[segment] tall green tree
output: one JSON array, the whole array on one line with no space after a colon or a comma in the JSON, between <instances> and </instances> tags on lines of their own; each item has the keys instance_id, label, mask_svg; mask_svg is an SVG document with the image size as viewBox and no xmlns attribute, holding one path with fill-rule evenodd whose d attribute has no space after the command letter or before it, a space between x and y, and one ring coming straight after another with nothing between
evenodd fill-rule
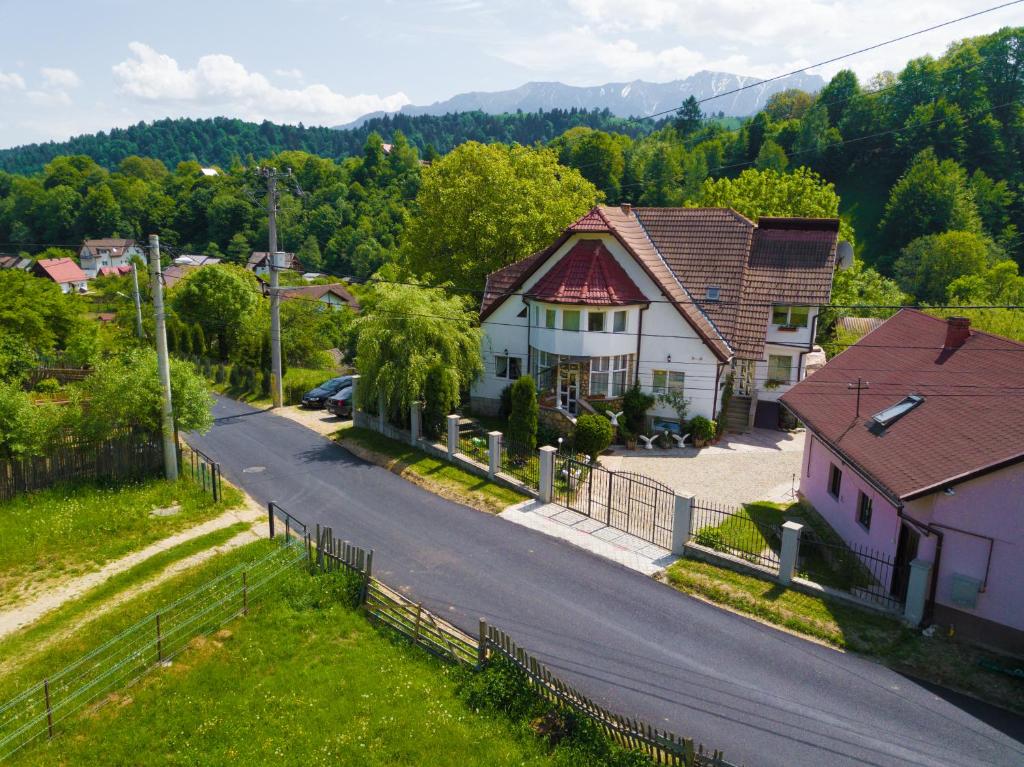
<instances>
[{"instance_id":1,"label":"tall green tree","mask_svg":"<svg viewBox=\"0 0 1024 767\"><path fill-rule=\"evenodd\" d=\"M916 296L920 301L937 304L942 303L946 297L948 287L954 280L970 275L980 275L1000 258L1001 253L990 239L976 232L950 231L939 234L923 236L914 240L904 248L894 265L896 277L903 289Z\"/></svg>"},{"instance_id":2,"label":"tall green tree","mask_svg":"<svg viewBox=\"0 0 1024 767\"><path fill-rule=\"evenodd\" d=\"M520 259L549 244L561 230L597 202L598 190L577 171L560 165L553 150L466 142L425 171L416 203L417 213L411 220L405 236L404 250L409 267L416 274L454 283L457 290L480 290L488 273Z\"/></svg>"},{"instance_id":3,"label":"tall green tree","mask_svg":"<svg viewBox=\"0 0 1024 767\"><path fill-rule=\"evenodd\" d=\"M257 304L260 300L260 289L254 275L239 267L227 263L191 271L171 292L171 304L178 316L186 323L198 325L206 338L216 338L221 359L228 359L242 336L251 326ZM202 354L197 348L193 337L193 354Z\"/></svg>"},{"instance_id":4,"label":"tall green tree","mask_svg":"<svg viewBox=\"0 0 1024 767\"><path fill-rule=\"evenodd\" d=\"M673 125L680 135L684 137L688 136L700 128L705 118L704 114L695 96L690 95L683 103L679 110L677 110L676 115L673 121Z\"/></svg>"},{"instance_id":5,"label":"tall green tree","mask_svg":"<svg viewBox=\"0 0 1024 767\"><path fill-rule=\"evenodd\" d=\"M512 384L510 393L511 409L508 420L508 435L510 446L526 455L532 454L536 447L536 437L538 424L539 408L537 398L536 385L532 377L527 375L520 378Z\"/></svg>"}]
</instances>

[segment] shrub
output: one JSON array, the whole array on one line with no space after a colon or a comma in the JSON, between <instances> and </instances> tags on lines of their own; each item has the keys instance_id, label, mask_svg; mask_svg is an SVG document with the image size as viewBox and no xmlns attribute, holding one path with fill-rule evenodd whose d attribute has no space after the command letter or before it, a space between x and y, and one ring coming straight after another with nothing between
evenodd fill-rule
<instances>
[{"instance_id":1,"label":"shrub","mask_svg":"<svg viewBox=\"0 0 1024 767\"><path fill-rule=\"evenodd\" d=\"M240 365L231 365L228 379L229 385L233 388L237 388L241 386Z\"/></svg>"},{"instance_id":2,"label":"shrub","mask_svg":"<svg viewBox=\"0 0 1024 767\"><path fill-rule=\"evenodd\" d=\"M226 367L222 364L218 364L215 369L214 379L215 383L220 384L224 384L226 377Z\"/></svg>"},{"instance_id":3,"label":"shrub","mask_svg":"<svg viewBox=\"0 0 1024 767\"><path fill-rule=\"evenodd\" d=\"M558 429L554 428L543 422L539 422L537 429L537 436L536 440L538 445L542 445L557 446L557 441L559 437L566 437L567 435L561 433Z\"/></svg>"},{"instance_id":4,"label":"shrub","mask_svg":"<svg viewBox=\"0 0 1024 767\"><path fill-rule=\"evenodd\" d=\"M258 380L260 384L259 389L261 396L266 397L270 395L272 379L271 375L266 371L261 371Z\"/></svg>"},{"instance_id":5,"label":"shrub","mask_svg":"<svg viewBox=\"0 0 1024 767\"><path fill-rule=\"evenodd\" d=\"M47 394L51 394L60 390L61 386L58 380L53 377L42 379L35 384L34 389L37 392Z\"/></svg>"},{"instance_id":6,"label":"shrub","mask_svg":"<svg viewBox=\"0 0 1024 767\"><path fill-rule=\"evenodd\" d=\"M254 369L250 369L252 372L250 391L263 393L265 387L268 393L269 391L269 377L262 372Z\"/></svg>"},{"instance_id":7,"label":"shrub","mask_svg":"<svg viewBox=\"0 0 1024 767\"><path fill-rule=\"evenodd\" d=\"M207 349L207 345L202 326L197 323L192 327L191 338L191 350L193 354L200 356L206 355Z\"/></svg>"},{"instance_id":8,"label":"shrub","mask_svg":"<svg viewBox=\"0 0 1024 767\"><path fill-rule=\"evenodd\" d=\"M256 372L254 368L246 367L244 381L245 390L248 392L253 392L257 391L257 387Z\"/></svg>"},{"instance_id":9,"label":"shrub","mask_svg":"<svg viewBox=\"0 0 1024 767\"><path fill-rule=\"evenodd\" d=\"M532 452L536 447L539 410L536 395L536 389L533 379L529 376L521 376L511 387L510 399L511 403L511 409L508 426L508 437L510 442L525 452Z\"/></svg>"},{"instance_id":10,"label":"shrub","mask_svg":"<svg viewBox=\"0 0 1024 767\"><path fill-rule=\"evenodd\" d=\"M625 394L622 401L622 408L624 415L625 424L632 433L639 434L644 432L646 413L655 404L655 399L641 390L638 385L634 385Z\"/></svg>"},{"instance_id":11,"label":"shrub","mask_svg":"<svg viewBox=\"0 0 1024 767\"><path fill-rule=\"evenodd\" d=\"M719 551L725 550L726 546L724 536L721 530L714 528L706 528L699 531L694 539L695 543Z\"/></svg>"},{"instance_id":12,"label":"shrub","mask_svg":"<svg viewBox=\"0 0 1024 767\"><path fill-rule=\"evenodd\" d=\"M689 423L690 432L693 440L698 441L698 440L706 442L712 440L716 434L716 422L701 416L695 416Z\"/></svg>"},{"instance_id":13,"label":"shrub","mask_svg":"<svg viewBox=\"0 0 1024 767\"><path fill-rule=\"evenodd\" d=\"M446 420L447 412L444 406L445 401L439 377L429 376L424 383L424 401L421 425L424 435L431 439L438 439L446 427Z\"/></svg>"},{"instance_id":14,"label":"shrub","mask_svg":"<svg viewBox=\"0 0 1024 767\"><path fill-rule=\"evenodd\" d=\"M595 459L602 452L606 449L611 442L613 434L613 430L610 422L605 416L589 413L578 416L575 432L575 446L577 451L591 456Z\"/></svg>"},{"instance_id":15,"label":"shrub","mask_svg":"<svg viewBox=\"0 0 1024 767\"><path fill-rule=\"evenodd\" d=\"M512 385L510 384L503 388L500 395L500 401L498 413L501 418L506 420L510 417L512 410Z\"/></svg>"}]
</instances>

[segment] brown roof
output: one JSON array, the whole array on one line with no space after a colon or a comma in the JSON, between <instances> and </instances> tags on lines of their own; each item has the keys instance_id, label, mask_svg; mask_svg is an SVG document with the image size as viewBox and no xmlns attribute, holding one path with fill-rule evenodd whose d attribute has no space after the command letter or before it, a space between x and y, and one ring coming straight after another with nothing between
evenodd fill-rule
<instances>
[{"instance_id":1,"label":"brown roof","mask_svg":"<svg viewBox=\"0 0 1024 767\"><path fill-rule=\"evenodd\" d=\"M169 289L173 287L191 271L199 267L189 264L173 264L162 270L164 288Z\"/></svg>"},{"instance_id":2,"label":"brown roof","mask_svg":"<svg viewBox=\"0 0 1024 767\"><path fill-rule=\"evenodd\" d=\"M515 291L570 236L578 233L599 232L615 235L720 359L728 359L732 354L749 359L761 359L772 303L826 304L829 298L838 236L838 219L762 218L756 225L732 209L700 208L640 208L597 206L567 228L560 238L548 248L488 276L480 313L483 320L497 307L501 298ZM717 300L708 299L708 288L719 288Z\"/></svg>"},{"instance_id":3,"label":"brown roof","mask_svg":"<svg viewBox=\"0 0 1024 767\"><path fill-rule=\"evenodd\" d=\"M958 348L944 348L951 323L913 310L902 310L782 396L781 401L817 435L896 502L910 500L1024 459L1024 344L973 330ZM883 429L873 423L872 416L913 394L923 396L923 402ZM860 378L869 384L861 393L860 418L856 414L856 392L847 386Z\"/></svg>"},{"instance_id":4,"label":"brown roof","mask_svg":"<svg viewBox=\"0 0 1024 767\"><path fill-rule=\"evenodd\" d=\"M114 256L121 256L124 250L136 244L134 240L123 238L102 238L98 239L90 239L84 241L82 247L87 247L92 250L97 249L109 249Z\"/></svg>"},{"instance_id":5,"label":"brown roof","mask_svg":"<svg viewBox=\"0 0 1024 767\"><path fill-rule=\"evenodd\" d=\"M647 298L626 273L600 240L579 240L562 259L530 289L527 295L538 300L555 303L610 305L647 304Z\"/></svg>"},{"instance_id":6,"label":"brown roof","mask_svg":"<svg viewBox=\"0 0 1024 767\"><path fill-rule=\"evenodd\" d=\"M0 269L18 269L27 270L32 266L33 262L31 259L15 255L0 255Z\"/></svg>"},{"instance_id":7,"label":"brown roof","mask_svg":"<svg viewBox=\"0 0 1024 767\"><path fill-rule=\"evenodd\" d=\"M309 300L318 300L328 293L336 295L352 308L358 311L359 307L359 301L340 283L333 284L301 286L285 288L280 290L281 297L285 299L294 298L301 298Z\"/></svg>"},{"instance_id":8,"label":"brown roof","mask_svg":"<svg viewBox=\"0 0 1024 767\"><path fill-rule=\"evenodd\" d=\"M88 278L75 261L69 258L61 258L57 259L41 259L35 262L34 273L39 276L45 276L59 284L74 282L85 282Z\"/></svg>"}]
</instances>

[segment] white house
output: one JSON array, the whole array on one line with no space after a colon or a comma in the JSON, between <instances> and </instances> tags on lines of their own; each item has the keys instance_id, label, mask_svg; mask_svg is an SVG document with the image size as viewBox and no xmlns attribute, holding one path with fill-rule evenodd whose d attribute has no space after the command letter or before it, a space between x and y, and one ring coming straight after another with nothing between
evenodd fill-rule
<instances>
[{"instance_id":1,"label":"white house","mask_svg":"<svg viewBox=\"0 0 1024 767\"><path fill-rule=\"evenodd\" d=\"M35 276L53 281L59 285L63 293L84 292L88 289L88 277L72 258L59 258L57 259L41 259L35 262L32 268L32 272Z\"/></svg>"},{"instance_id":2,"label":"white house","mask_svg":"<svg viewBox=\"0 0 1024 767\"><path fill-rule=\"evenodd\" d=\"M105 238L99 239L85 240L80 248L79 261L82 270L89 279L96 277L102 268L116 269L123 266L130 266L133 256L145 262L145 255L143 251L134 240L119 238Z\"/></svg>"},{"instance_id":3,"label":"white house","mask_svg":"<svg viewBox=\"0 0 1024 767\"><path fill-rule=\"evenodd\" d=\"M279 291L282 300L296 300L317 301L332 309L347 307L355 311L359 311L359 304L356 298L340 283L302 286L283 288Z\"/></svg>"},{"instance_id":4,"label":"white house","mask_svg":"<svg viewBox=\"0 0 1024 767\"><path fill-rule=\"evenodd\" d=\"M690 401L688 416L720 417L722 392L731 373L735 392L730 404L729 425L745 429L757 416L762 423L778 423L778 397L805 374L805 356L813 350L819 305L827 303L836 262L838 219L762 218L756 224L731 209L633 208L626 204L619 207L597 206L573 224L548 248L489 275L481 308L485 374L471 387L474 409L495 411L504 387L527 371L537 380L542 408L556 409L571 419L595 400L615 399L635 384L654 395L676 389ZM660 402L649 413L652 429L677 427L675 410Z\"/></svg>"}]
</instances>

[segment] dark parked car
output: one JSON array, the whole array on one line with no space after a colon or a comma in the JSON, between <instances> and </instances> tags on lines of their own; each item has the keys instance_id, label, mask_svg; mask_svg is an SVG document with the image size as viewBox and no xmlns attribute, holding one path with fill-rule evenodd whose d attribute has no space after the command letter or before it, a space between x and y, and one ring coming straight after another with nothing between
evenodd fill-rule
<instances>
[{"instance_id":1,"label":"dark parked car","mask_svg":"<svg viewBox=\"0 0 1024 767\"><path fill-rule=\"evenodd\" d=\"M347 385L351 385L352 376L341 376L327 381L304 395L301 402L302 407L314 409L320 409L324 408L326 402L329 397L335 394Z\"/></svg>"},{"instance_id":2,"label":"dark parked car","mask_svg":"<svg viewBox=\"0 0 1024 767\"><path fill-rule=\"evenodd\" d=\"M327 411L341 418L350 418L352 415L352 386L345 386L335 394L328 398L325 406Z\"/></svg>"}]
</instances>

